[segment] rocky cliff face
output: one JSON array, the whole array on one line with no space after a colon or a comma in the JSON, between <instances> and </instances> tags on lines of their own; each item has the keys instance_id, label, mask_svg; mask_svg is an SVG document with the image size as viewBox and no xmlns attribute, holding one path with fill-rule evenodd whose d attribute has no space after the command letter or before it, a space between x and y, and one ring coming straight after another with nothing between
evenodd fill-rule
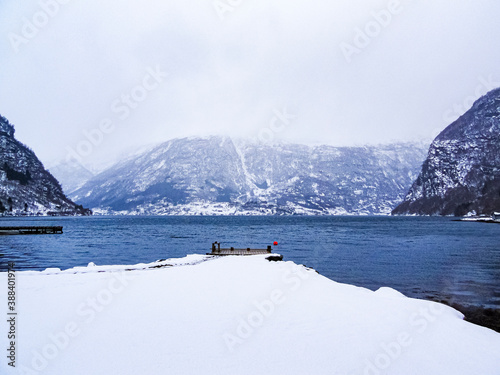
<instances>
[{"instance_id":1,"label":"rocky cliff face","mask_svg":"<svg viewBox=\"0 0 500 375\"><path fill-rule=\"evenodd\" d=\"M108 212L139 214L388 214L394 206L401 202L405 193L416 176L425 155L426 146L413 144L400 144L376 147L332 147L328 146L312 147L291 144L267 145L235 140L225 137L177 139L167 142L149 151L119 163L91 179L81 188L72 193L72 199L87 206Z\"/></svg>"},{"instance_id":2,"label":"rocky cliff face","mask_svg":"<svg viewBox=\"0 0 500 375\"><path fill-rule=\"evenodd\" d=\"M32 150L31 150L14 138L15 129L4 117L0 116L0 215L43 215L50 214L54 215L87 214L91 212L77 205L65 196L59 183L44 167Z\"/></svg>"},{"instance_id":3,"label":"rocky cliff face","mask_svg":"<svg viewBox=\"0 0 500 375\"><path fill-rule=\"evenodd\" d=\"M444 130L432 143L420 174L412 186L403 202L393 210L393 214L442 215L450 215L461 216L469 214L490 214L495 211L500 211L500 89L496 89L479 99L470 110Z\"/></svg>"}]
</instances>

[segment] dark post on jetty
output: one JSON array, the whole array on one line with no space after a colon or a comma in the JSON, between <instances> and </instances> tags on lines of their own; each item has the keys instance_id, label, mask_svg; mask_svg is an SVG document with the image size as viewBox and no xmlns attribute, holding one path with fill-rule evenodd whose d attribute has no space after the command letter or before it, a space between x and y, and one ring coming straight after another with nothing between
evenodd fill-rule
<instances>
[{"instance_id":1,"label":"dark post on jetty","mask_svg":"<svg viewBox=\"0 0 500 375\"><path fill-rule=\"evenodd\" d=\"M267 246L267 249L253 249L249 248L243 249L235 249L234 247L226 248L221 248L220 242L213 242L212 245L212 249L211 253L207 253L207 255L218 255L222 256L231 255L247 255L266 254L270 254L272 251L271 245Z\"/></svg>"},{"instance_id":2,"label":"dark post on jetty","mask_svg":"<svg viewBox=\"0 0 500 375\"><path fill-rule=\"evenodd\" d=\"M63 226L0 226L0 235L19 235L42 234L63 234Z\"/></svg>"}]
</instances>

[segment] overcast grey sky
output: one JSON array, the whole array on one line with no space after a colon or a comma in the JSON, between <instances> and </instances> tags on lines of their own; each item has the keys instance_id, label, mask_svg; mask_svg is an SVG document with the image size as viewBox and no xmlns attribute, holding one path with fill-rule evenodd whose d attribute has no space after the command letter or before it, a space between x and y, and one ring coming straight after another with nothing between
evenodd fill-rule
<instances>
[{"instance_id":1,"label":"overcast grey sky","mask_svg":"<svg viewBox=\"0 0 500 375\"><path fill-rule=\"evenodd\" d=\"M184 136L216 134L316 144L351 145L432 138L471 104L471 100L500 85L500 21L500 1L409 0L371 1L341 0L337 1L249 0L152 0L130 1L87 0L0 1L0 112L16 126L17 137L33 149L45 164L50 164L74 151L86 165L107 159L132 147Z\"/></svg>"}]
</instances>

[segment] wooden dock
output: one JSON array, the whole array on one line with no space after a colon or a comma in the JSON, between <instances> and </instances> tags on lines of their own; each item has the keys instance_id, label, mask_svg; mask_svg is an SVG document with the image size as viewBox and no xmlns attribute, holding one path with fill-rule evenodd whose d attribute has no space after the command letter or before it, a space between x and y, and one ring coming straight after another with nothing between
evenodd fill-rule
<instances>
[{"instance_id":1,"label":"wooden dock","mask_svg":"<svg viewBox=\"0 0 500 375\"><path fill-rule=\"evenodd\" d=\"M63 234L63 226L0 226L0 235L19 235L42 234Z\"/></svg>"},{"instance_id":2,"label":"wooden dock","mask_svg":"<svg viewBox=\"0 0 500 375\"><path fill-rule=\"evenodd\" d=\"M273 251L270 245L265 249L258 249L246 248L235 249L234 247L226 248L221 248L219 242L213 242L212 245L212 249L211 253L207 253L207 255L217 255L221 256L236 255L243 256L248 255L265 254L269 254Z\"/></svg>"}]
</instances>

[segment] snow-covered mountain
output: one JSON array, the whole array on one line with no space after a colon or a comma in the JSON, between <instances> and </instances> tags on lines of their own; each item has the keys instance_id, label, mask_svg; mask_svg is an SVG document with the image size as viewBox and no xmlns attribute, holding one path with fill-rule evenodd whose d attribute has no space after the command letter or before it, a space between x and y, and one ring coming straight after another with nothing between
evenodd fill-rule
<instances>
[{"instance_id":1,"label":"snow-covered mountain","mask_svg":"<svg viewBox=\"0 0 500 375\"><path fill-rule=\"evenodd\" d=\"M94 174L81 164L78 162L73 160L61 162L49 167L49 171L56 177L61 184L63 189L67 195L83 186L84 184L94 176Z\"/></svg>"},{"instance_id":2,"label":"snow-covered mountain","mask_svg":"<svg viewBox=\"0 0 500 375\"><path fill-rule=\"evenodd\" d=\"M426 146L419 144L397 144L373 147L340 147L322 146L314 147L292 144L268 145L222 137L214 137L173 139L148 151L119 163L90 179L86 184L70 195L75 201L94 208L99 212L118 212L132 214L378 214L387 214L400 202L417 174L425 155Z\"/></svg>"},{"instance_id":3,"label":"snow-covered mountain","mask_svg":"<svg viewBox=\"0 0 500 375\"><path fill-rule=\"evenodd\" d=\"M90 214L89 210L77 205L65 196L59 183L44 167L33 151L14 138L15 129L6 118L0 115L0 214L5 215L64 214Z\"/></svg>"},{"instance_id":4,"label":"snow-covered mountain","mask_svg":"<svg viewBox=\"0 0 500 375\"><path fill-rule=\"evenodd\" d=\"M68 155L62 159L52 161L48 168L50 172L54 175L61 184L65 193L69 196L76 190L80 188L89 180L94 176L121 161L136 156L152 149L160 143L129 147L122 150L117 154L111 155L107 155L107 158L90 160L85 159L83 163Z\"/></svg>"},{"instance_id":5,"label":"snow-covered mountain","mask_svg":"<svg viewBox=\"0 0 500 375\"><path fill-rule=\"evenodd\" d=\"M472 108L438 135L431 145L420 174L409 191L404 202L393 211L394 214L445 215L463 216L469 214L490 214L495 211L500 211L500 88L492 91L475 102Z\"/></svg>"}]
</instances>

